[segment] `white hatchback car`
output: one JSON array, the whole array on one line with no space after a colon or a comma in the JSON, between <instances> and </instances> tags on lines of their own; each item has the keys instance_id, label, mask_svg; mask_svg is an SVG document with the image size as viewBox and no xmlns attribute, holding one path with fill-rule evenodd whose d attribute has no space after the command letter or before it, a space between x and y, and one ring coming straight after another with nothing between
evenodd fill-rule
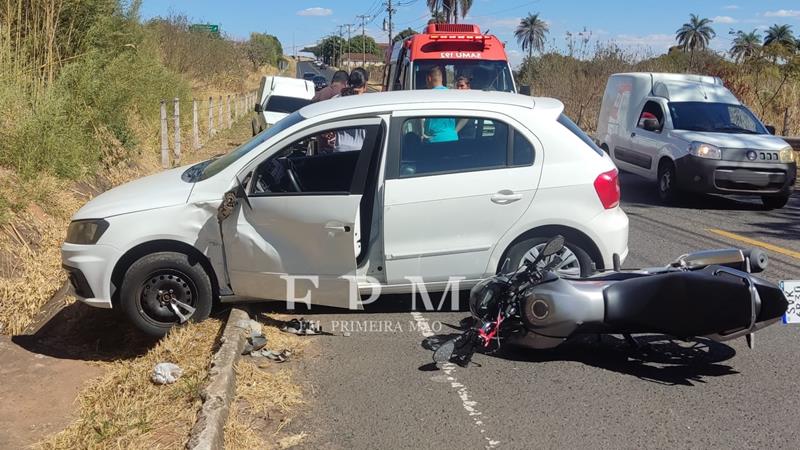
<instances>
[{"instance_id":1,"label":"white hatchback car","mask_svg":"<svg viewBox=\"0 0 800 450\"><path fill-rule=\"evenodd\" d=\"M523 259L535 256L549 237L559 233L567 238L560 271L578 277L612 265L613 255L627 256L628 218L620 208L617 171L610 158L562 113L563 105L556 100L496 92L428 91L378 93L339 98L307 106L224 156L187 167L170 170L117 187L93 199L75 214L62 249L62 259L77 293L90 306L121 309L142 331L161 336L176 323L207 318L213 301L282 300L308 295L312 304L349 307L354 295L371 293L378 286L382 292L446 291L452 276L463 278L458 288L468 288L508 263L515 268Z\"/></svg>"}]
</instances>

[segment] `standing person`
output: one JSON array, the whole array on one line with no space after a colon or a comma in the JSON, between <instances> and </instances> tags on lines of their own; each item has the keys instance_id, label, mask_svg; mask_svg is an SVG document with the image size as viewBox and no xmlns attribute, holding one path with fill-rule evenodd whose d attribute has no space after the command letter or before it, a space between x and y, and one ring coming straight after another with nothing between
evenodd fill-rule
<instances>
[{"instance_id":1,"label":"standing person","mask_svg":"<svg viewBox=\"0 0 800 450\"><path fill-rule=\"evenodd\" d=\"M332 98L340 94L341 90L347 86L348 80L348 73L342 70L337 70L334 74L329 85L317 92L312 99L312 102L316 102Z\"/></svg>"},{"instance_id":2,"label":"standing person","mask_svg":"<svg viewBox=\"0 0 800 450\"><path fill-rule=\"evenodd\" d=\"M452 117L439 117L435 118L428 118L424 119L423 130L423 139L429 143L442 142L457 141L459 138L456 128L456 120ZM426 82L429 89L436 90L444 90L449 89L443 83L443 74L442 69L438 66L434 66L429 71L426 78Z\"/></svg>"},{"instance_id":3,"label":"standing person","mask_svg":"<svg viewBox=\"0 0 800 450\"><path fill-rule=\"evenodd\" d=\"M348 78L347 87L341 91L340 96L353 95L359 95L365 93L367 88L368 75L364 69L359 67L353 70Z\"/></svg>"},{"instance_id":4,"label":"standing person","mask_svg":"<svg viewBox=\"0 0 800 450\"><path fill-rule=\"evenodd\" d=\"M329 136L327 144L334 152L355 151L359 151L362 149L366 135L366 129L362 127L351 127L337 130ZM348 86L342 90L337 97L343 97L355 95L360 95L366 92L367 80L366 72L361 68L356 68L351 73L348 79Z\"/></svg>"}]
</instances>

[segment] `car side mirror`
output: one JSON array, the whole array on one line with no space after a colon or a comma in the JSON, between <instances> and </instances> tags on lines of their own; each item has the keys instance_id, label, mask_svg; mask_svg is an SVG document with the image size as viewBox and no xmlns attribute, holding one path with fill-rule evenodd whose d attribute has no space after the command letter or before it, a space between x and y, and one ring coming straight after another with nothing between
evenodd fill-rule
<instances>
[{"instance_id":1,"label":"car side mirror","mask_svg":"<svg viewBox=\"0 0 800 450\"><path fill-rule=\"evenodd\" d=\"M766 125L765 127L770 134L774 135L776 134L776 130L774 126L770 125Z\"/></svg>"},{"instance_id":2,"label":"car side mirror","mask_svg":"<svg viewBox=\"0 0 800 450\"><path fill-rule=\"evenodd\" d=\"M654 118L645 118L640 121L641 127L647 131L656 132L660 131L660 125L658 120Z\"/></svg>"},{"instance_id":3,"label":"car side mirror","mask_svg":"<svg viewBox=\"0 0 800 450\"><path fill-rule=\"evenodd\" d=\"M530 96L531 94L531 89L530 85L521 85L519 89L519 94Z\"/></svg>"},{"instance_id":4,"label":"car side mirror","mask_svg":"<svg viewBox=\"0 0 800 450\"><path fill-rule=\"evenodd\" d=\"M259 112L257 113L263 112L263 107L260 103L256 103L254 108L255 112Z\"/></svg>"}]
</instances>

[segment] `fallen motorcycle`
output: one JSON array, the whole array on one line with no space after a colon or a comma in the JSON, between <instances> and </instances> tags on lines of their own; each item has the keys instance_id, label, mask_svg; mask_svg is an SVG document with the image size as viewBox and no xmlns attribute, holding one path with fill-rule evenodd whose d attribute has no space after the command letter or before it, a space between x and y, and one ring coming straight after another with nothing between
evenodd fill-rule
<instances>
[{"instance_id":1,"label":"fallen motorcycle","mask_svg":"<svg viewBox=\"0 0 800 450\"><path fill-rule=\"evenodd\" d=\"M491 354L507 344L516 344L536 349L552 348L579 334L621 334L633 347L638 345L633 334L656 333L681 338L701 336L718 342L745 336L752 349L754 332L779 321L786 311L788 304L783 292L776 284L751 274L765 270L769 260L761 250L719 249L686 254L664 267L620 271L619 256L614 256L614 270L579 279L561 278L554 270L561 262L557 255L564 245L564 237L556 236L550 240L535 259L524 260L516 270L489 278L474 286L470 294L471 323L462 334L443 343L434 353L434 362L450 361L463 365L468 364L475 350Z\"/></svg>"}]
</instances>

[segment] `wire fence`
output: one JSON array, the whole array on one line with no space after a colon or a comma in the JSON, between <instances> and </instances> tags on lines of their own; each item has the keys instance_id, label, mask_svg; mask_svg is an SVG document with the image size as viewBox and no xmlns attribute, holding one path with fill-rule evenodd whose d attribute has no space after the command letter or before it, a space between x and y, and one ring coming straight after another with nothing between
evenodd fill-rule
<instances>
[{"instance_id":1,"label":"wire fence","mask_svg":"<svg viewBox=\"0 0 800 450\"><path fill-rule=\"evenodd\" d=\"M187 137L191 139L191 147L195 150L199 149L219 132L232 127L233 123L244 116L248 115L256 101L257 91L249 91L242 93L211 96L207 99L193 99L183 106L191 108L191 130L186 130L187 118L181 116L181 101L178 97L171 100L164 99L160 101L160 143L162 166L168 168L180 165L182 151L183 139ZM171 118L168 111L170 105L172 109ZM168 129L172 122L172 134ZM170 143L172 147L170 152Z\"/></svg>"}]
</instances>

